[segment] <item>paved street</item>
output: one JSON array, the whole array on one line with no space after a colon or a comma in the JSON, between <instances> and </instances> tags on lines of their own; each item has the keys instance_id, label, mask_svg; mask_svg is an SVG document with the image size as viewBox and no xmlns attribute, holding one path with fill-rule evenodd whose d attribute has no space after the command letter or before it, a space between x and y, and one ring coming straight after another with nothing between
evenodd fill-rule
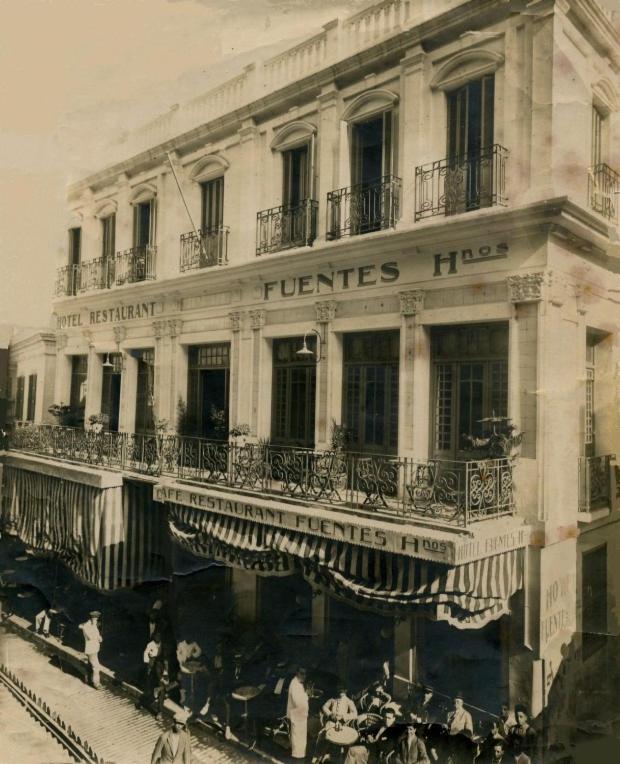
<instances>
[{"instance_id":1,"label":"paved street","mask_svg":"<svg viewBox=\"0 0 620 764\"><path fill-rule=\"evenodd\" d=\"M119 690L102 689L97 691L71 673L62 671L34 645L0 628L0 660L21 678L23 682L46 702L95 752L107 762L121 764L143 764L149 761L157 737L167 725L159 722L148 712L136 709L133 701L123 696ZM205 732L192 730L193 764L238 764L261 761L258 757L240 750ZM0 761L25 762L47 764L69 760L62 750L55 756L47 749L37 747L31 759L23 758L17 749L4 759L7 743L15 745L19 738L24 724L17 714L12 713L5 717L4 708L10 701L1 697L0 706L3 722L3 730L0 736L4 751L0 756Z\"/></svg>"}]
</instances>

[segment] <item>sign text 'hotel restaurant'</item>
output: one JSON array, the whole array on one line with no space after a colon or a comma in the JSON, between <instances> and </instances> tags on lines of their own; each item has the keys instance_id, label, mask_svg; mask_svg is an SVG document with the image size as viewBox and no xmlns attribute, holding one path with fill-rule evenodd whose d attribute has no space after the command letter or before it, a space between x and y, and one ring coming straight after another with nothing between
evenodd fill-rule
<instances>
[{"instance_id":1,"label":"sign text 'hotel restaurant'","mask_svg":"<svg viewBox=\"0 0 620 764\"><path fill-rule=\"evenodd\" d=\"M150 301L141 303L122 305L76 313L57 315L57 329L88 326L147 318L151 318L162 312L163 306L159 303Z\"/></svg>"},{"instance_id":2,"label":"sign text 'hotel restaurant'","mask_svg":"<svg viewBox=\"0 0 620 764\"><path fill-rule=\"evenodd\" d=\"M320 515L308 512L297 506L276 505L272 502L261 502L253 497L252 503L236 499L208 489L191 490L179 486L159 483L153 487L153 499L158 502L178 504L277 527L368 547L393 553L456 565L525 546L528 540L526 527L511 529L485 537L464 539L455 535L454 539L446 540L404 531L398 525L373 521L365 524L362 516L349 520L336 511L324 510Z\"/></svg>"}]
</instances>

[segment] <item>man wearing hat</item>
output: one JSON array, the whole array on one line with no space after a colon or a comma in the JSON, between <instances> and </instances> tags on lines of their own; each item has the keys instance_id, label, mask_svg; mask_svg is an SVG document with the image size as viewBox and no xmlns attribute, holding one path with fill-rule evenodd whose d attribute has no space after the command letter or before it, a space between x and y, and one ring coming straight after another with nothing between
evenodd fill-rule
<instances>
[{"instance_id":1,"label":"man wearing hat","mask_svg":"<svg viewBox=\"0 0 620 764\"><path fill-rule=\"evenodd\" d=\"M85 643L84 652L90 665L92 674L92 686L96 689L101 688L100 679L100 665L98 655L102 641L102 637L99 629L98 620L102 615L99 611L94 610L89 613L89 620L79 626L83 633Z\"/></svg>"},{"instance_id":2,"label":"man wearing hat","mask_svg":"<svg viewBox=\"0 0 620 764\"><path fill-rule=\"evenodd\" d=\"M462 693L457 693L454 698L454 707L453 711L449 712L447 718L447 725L448 731L451 736L457 735L462 733L466 734L473 735L473 722L471 714L464 708L464 699Z\"/></svg>"},{"instance_id":3,"label":"man wearing hat","mask_svg":"<svg viewBox=\"0 0 620 764\"><path fill-rule=\"evenodd\" d=\"M413 695L410 702L406 702L406 710L410 715L410 717L416 719L420 722L426 724L436 723L438 720L438 710L434 695L434 690L428 685L424 685L418 694Z\"/></svg>"},{"instance_id":4,"label":"man wearing hat","mask_svg":"<svg viewBox=\"0 0 620 764\"><path fill-rule=\"evenodd\" d=\"M191 746L189 733L185 729L187 715L181 712L177 712L174 716L172 729L161 734L156 743L151 760L151 764L191 764Z\"/></svg>"}]
</instances>

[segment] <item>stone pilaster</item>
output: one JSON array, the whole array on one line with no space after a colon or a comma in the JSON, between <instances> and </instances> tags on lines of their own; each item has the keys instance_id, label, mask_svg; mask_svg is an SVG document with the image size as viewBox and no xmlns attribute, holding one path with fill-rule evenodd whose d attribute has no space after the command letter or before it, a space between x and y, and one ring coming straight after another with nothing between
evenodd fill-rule
<instances>
[{"instance_id":1,"label":"stone pilaster","mask_svg":"<svg viewBox=\"0 0 620 764\"><path fill-rule=\"evenodd\" d=\"M415 374L417 362L415 358L416 336L416 316L423 310L425 290L410 290L399 293L401 320L400 338L399 395L399 452L404 456L411 456L414 449L414 428L426 426L417 421L414 409L414 400L420 400L418 389L415 384ZM425 410L428 411L428 398L424 399ZM416 388L416 396L413 395Z\"/></svg>"},{"instance_id":2,"label":"stone pilaster","mask_svg":"<svg viewBox=\"0 0 620 764\"><path fill-rule=\"evenodd\" d=\"M249 310L250 324L252 331L252 362L251 395L250 426L252 434L256 434L258 425L259 411L259 406L260 402L259 397L260 388L262 337L262 330L265 324L266 312L264 309Z\"/></svg>"},{"instance_id":3,"label":"stone pilaster","mask_svg":"<svg viewBox=\"0 0 620 764\"><path fill-rule=\"evenodd\" d=\"M315 303L317 329L321 338L321 359L317 366L316 391L315 432L315 442L319 448L329 448L329 413L328 409L330 377L329 371L330 367L330 349L331 345L330 330L330 325L336 316L337 304L335 300L326 300ZM319 351L317 338L317 355Z\"/></svg>"},{"instance_id":4,"label":"stone pilaster","mask_svg":"<svg viewBox=\"0 0 620 764\"><path fill-rule=\"evenodd\" d=\"M230 390L229 413L229 421L237 424L239 416L239 389L240 367L240 335L242 327L244 314L240 311L234 311L229 313L231 336L230 367Z\"/></svg>"}]
</instances>

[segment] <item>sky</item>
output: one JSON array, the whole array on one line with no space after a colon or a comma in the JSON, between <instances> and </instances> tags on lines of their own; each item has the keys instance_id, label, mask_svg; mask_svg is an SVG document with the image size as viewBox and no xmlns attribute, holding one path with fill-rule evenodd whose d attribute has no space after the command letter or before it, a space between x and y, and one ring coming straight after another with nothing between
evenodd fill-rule
<instances>
[{"instance_id":1,"label":"sky","mask_svg":"<svg viewBox=\"0 0 620 764\"><path fill-rule=\"evenodd\" d=\"M59 254L66 248L66 185L102 166L102 149L116 137L240 72L243 65L254 58L249 53L259 47L263 53L280 41L293 42L318 30L323 23L371 4L368 0L0 0L0 321L26 326L44 326L50 323L52 293Z\"/></svg>"}]
</instances>

